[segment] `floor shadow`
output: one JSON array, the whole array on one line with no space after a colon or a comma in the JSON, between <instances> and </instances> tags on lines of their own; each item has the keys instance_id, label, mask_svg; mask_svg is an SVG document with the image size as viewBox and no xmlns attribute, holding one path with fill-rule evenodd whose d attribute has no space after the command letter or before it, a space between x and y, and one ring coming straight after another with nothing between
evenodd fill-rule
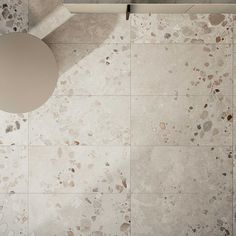
<instances>
[{"instance_id":1,"label":"floor shadow","mask_svg":"<svg viewBox=\"0 0 236 236\"><path fill-rule=\"evenodd\" d=\"M59 76L69 70L85 57L92 53L97 48L99 48L101 44L106 43L118 43L124 41L125 35L124 29L119 28L120 21L125 21L125 15L120 16L116 14L77 14L47 36L43 40L52 50L55 56L58 63L59 69ZM74 49L72 45L75 45L75 48L79 48L79 51Z\"/></svg>"}]
</instances>

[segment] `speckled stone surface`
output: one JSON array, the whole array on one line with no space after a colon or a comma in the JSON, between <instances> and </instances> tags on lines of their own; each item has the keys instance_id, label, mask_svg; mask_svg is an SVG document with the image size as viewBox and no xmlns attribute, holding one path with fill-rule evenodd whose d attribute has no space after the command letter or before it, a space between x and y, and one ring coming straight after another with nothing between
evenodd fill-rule
<instances>
[{"instance_id":1,"label":"speckled stone surface","mask_svg":"<svg viewBox=\"0 0 236 236\"><path fill-rule=\"evenodd\" d=\"M132 94L135 95L209 95L213 94L232 95L232 44L223 44L219 45L213 44L168 44L164 45L160 44L134 44L131 51L132 57ZM144 63L147 66L143 67ZM146 63L148 61L151 63Z\"/></svg>"},{"instance_id":2,"label":"speckled stone surface","mask_svg":"<svg viewBox=\"0 0 236 236\"><path fill-rule=\"evenodd\" d=\"M1 0L0 5L0 35L5 33L14 32L27 32L28 28L28 0Z\"/></svg>"},{"instance_id":3,"label":"speckled stone surface","mask_svg":"<svg viewBox=\"0 0 236 236\"><path fill-rule=\"evenodd\" d=\"M24 235L24 236L28 235L28 196L25 194L16 194L18 195L10 194L1 194L0 197L0 235L9 235L7 236L16 235Z\"/></svg>"},{"instance_id":4,"label":"speckled stone surface","mask_svg":"<svg viewBox=\"0 0 236 236\"><path fill-rule=\"evenodd\" d=\"M146 14L134 14L131 19L131 38L132 42L137 43L232 43L233 21L232 15L214 14L201 14L203 15L191 14L176 15L154 14L150 15Z\"/></svg>"},{"instance_id":5,"label":"speckled stone surface","mask_svg":"<svg viewBox=\"0 0 236 236\"><path fill-rule=\"evenodd\" d=\"M56 95L130 95L130 44L104 44L100 45L94 44L53 44L50 45L58 63L60 76L55 94Z\"/></svg>"},{"instance_id":6,"label":"speckled stone surface","mask_svg":"<svg viewBox=\"0 0 236 236\"><path fill-rule=\"evenodd\" d=\"M86 194L76 195L67 195L31 195L29 200L30 208L29 216L30 218L30 235L36 235L40 236L49 235L69 235L67 236L76 235L119 235L123 236L130 235L130 196L126 194L108 194L104 195L98 194L94 194L90 195Z\"/></svg>"},{"instance_id":7,"label":"speckled stone surface","mask_svg":"<svg viewBox=\"0 0 236 236\"><path fill-rule=\"evenodd\" d=\"M159 194L132 194L132 203L131 207L132 211L132 235L139 236L152 236L157 235L157 232L163 236L181 235L196 236L203 236L214 235L221 236L232 235L232 195L216 194Z\"/></svg>"},{"instance_id":8,"label":"speckled stone surface","mask_svg":"<svg viewBox=\"0 0 236 236\"><path fill-rule=\"evenodd\" d=\"M228 96L133 96L131 105L132 109L131 116L131 144L134 145L232 145L232 98Z\"/></svg>"},{"instance_id":9,"label":"speckled stone surface","mask_svg":"<svg viewBox=\"0 0 236 236\"><path fill-rule=\"evenodd\" d=\"M230 194L232 193L232 164L233 160L232 149L231 147L198 147L176 146L166 147L163 146L159 147L132 147L131 155L132 177L131 175L132 189L131 189L133 193L163 193L182 194L221 193L219 192Z\"/></svg>"},{"instance_id":10,"label":"speckled stone surface","mask_svg":"<svg viewBox=\"0 0 236 236\"><path fill-rule=\"evenodd\" d=\"M56 96L51 98L48 102L39 109L30 113L29 136L30 145L70 145L74 146L79 145L130 145L130 101L129 97L123 96Z\"/></svg>"},{"instance_id":11,"label":"speckled stone surface","mask_svg":"<svg viewBox=\"0 0 236 236\"><path fill-rule=\"evenodd\" d=\"M29 182L30 192L39 193L96 193L128 193L130 186L130 147L48 147L50 146L44 147L34 146L30 148L30 184Z\"/></svg>"},{"instance_id":12,"label":"speckled stone surface","mask_svg":"<svg viewBox=\"0 0 236 236\"><path fill-rule=\"evenodd\" d=\"M75 16L44 38L55 55L58 65L60 78L54 94L48 102L38 109L28 114L10 114L0 111L0 236L195 236L236 236L236 197L232 194L236 187L235 152L232 145L236 145L235 119L233 117L236 111L235 82L235 26L236 17L232 15L167 15L145 14L131 15L130 21L126 21L124 14L81 14ZM0 6L0 34L16 31L26 32L28 28L32 28L60 4L62 0L28 0L5 0Z\"/></svg>"}]
</instances>

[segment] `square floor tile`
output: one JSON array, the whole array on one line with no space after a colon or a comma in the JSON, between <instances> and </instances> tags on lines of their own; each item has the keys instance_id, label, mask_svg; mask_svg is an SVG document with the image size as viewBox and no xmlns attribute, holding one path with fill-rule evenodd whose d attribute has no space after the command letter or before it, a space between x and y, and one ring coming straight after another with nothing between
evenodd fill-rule
<instances>
[{"instance_id":1,"label":"square floor tile","mask_svg":"<svg viewBox=\"0 0 236 236\"><path fill-rule=\"evenodd\" d=\"M216 194L222 192L226 194L232 193L232 147L189 147L185 146L179 147L165 147L132 147L131 156L131 171L132 193L197 193L199 194L204 192L207 193L211 192Z\"/></svg>"},{"instance_id":2,"label":"square floor tile","mask_svg":"<svg viewBox=\"0 0 236 236\"><path fill-rule=\"evenodd\" d=\"M158 234L162 236L184 235L193 236L204 236L215 235L220 236L232 234L232 199L231 195L192 195L188 194L162 195L144 194L136 195L132 195L132 235L139 236L156 236Z\"/></svg>"},{"instance_id":3,"label":"square floor tile","mask_svg":"<svg viewBox=\"0 0 236 236\"><path fill-rule=\"evenodd\" d=\"M0 118L1 116L0 123L0 145L27 145L28 143L28 115L27 113L21 114L11 114L6 112L0 111Z\"/></svg>"},{"instance_id":4,"label":"square floor tile","mask_svg":"<svg viewBox=\"0 0 236 236\"><path fill-rule=\"evenodd\" d=\"M195 96L181 96L177 97L173 96L133 96L132 101L131 122L132 126L131 131L131 141L132 145L232 145L232 101L231 97L221 96L207 96L203 97Z\"/></svg>"},{"instance_id":5,"label":"square floor tile","mask_svg":"<svg viewBox=\"0 0 236 236\"><path fill-rule=\"evenodd\" d=\"M59 236L64 235L72 236L79 235L116 235L123 236L130 235L130 200L128 195L124 194L120 194L98 195L94 194L86 195L81 194L79 195L30 195L30 213L29 220L30 235L44 236L47 235L55 235Z\"/></svg>"},{"instance_id":6,"label":"square floor tile","mask_svg":"<svg viewBox=\"0 0 236 236\"><path fill-rule=\"evenodd\" d=\"M175 14L136 14L131 16L131 40L136 43L231 43L232 41L233 22L232 15L228 14Z\"/></svg>"},{"instance_id":7,"label":"square floor tile","mask_svg":"<svg viewBox=\"0 0 236 236\"><path fill-rule=\"evenodd\" d=\"M28 236L28 210L27 195L21 194L18 195L14 194L7 195L3 194L0 194L0 235L5 236L11 236L15 235L24 236Z\"/></svg>"},{"instance_id":8,"label":"square floor tile","mask_svg":"<svg viewBox=\"0 0 236 236\"><path fill-rule=\"evenodd\" d=\"M77 14L45 38L46 42L51 43L130 43L130 22L126 20L125 14Z\"/></svg>"},{"instance_id":9,"label":"square floor tile","mask_svg":"<svg viewBox=\"0 0 236 236\"><path fill-rule=\"evenodd\" d=\"M36 146L34 147L30 147L30 193L42 193L46 192L61 193L94 193L98 192L107 193L128 193L130 186L130 147L64 147L42 147Z\"/></svg>"},{"instance_id":10,"label":"square floor tile","mask_svg":"<svg viewBox=\"0 0 236 236\"><path fill-rule=\"evenodd\" d=\"M30 114L30 143L33 145L128 145L130 142L130 98L125 96L118 97L108 96L91 96L74 96L66 97L52 97L44 106Z\"/></svg>"},{"instance_id":11,"label":"square floor tile","mask_svg":"<svg viewBox=\"0 0 236 236\"><path fill-rule=\"evenodd\" d=\"M132 95L139 95L206 95L215 94L232 95L232 46L227 44L216 45L216 44L207 45L203 44L172 44L168 45L158 44L132 44L132 80Z\"/></svg>"},{"instance_id":12,"label":"square floor tile","mask_svg":"<svg viewBox=\"0 0 236 236\"><path fill-rule=\"evenodd\" d=\"M55 94L60 95L130 95L130 44L104 44L100 45L94 44L51 44L50 46L56 58L59 68L60 76Z\"/></svg>"},{"instance_id":13,"label":"square floor tile","mask_svg":"<svg viewBox=\"0 0 236 236\"><path fill-rule=\"evenodd\" d=\"M22 146L12 146L6 147L8 146L1 147L0 145L0 193L7 193L11 192L18 193L27 193L28 189L28 155L27 148Z\"/></svg>"},{"instance_id":14,"label":"square floor tile","mask_svg":"<svg viewBox=\"0 0 236 236\"><path fill-rule=\"evenodd\" d=\"M0 7L0 35L3 34L11 32L27 32L28 30L28 0L1 0Z\"/></svg>"}]
</instances>

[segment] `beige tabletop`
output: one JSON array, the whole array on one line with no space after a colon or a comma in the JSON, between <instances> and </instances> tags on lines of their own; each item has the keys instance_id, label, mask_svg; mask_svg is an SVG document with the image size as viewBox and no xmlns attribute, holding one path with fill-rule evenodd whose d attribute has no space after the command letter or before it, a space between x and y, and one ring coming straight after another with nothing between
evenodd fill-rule
<instances>
[{"instance_id":1,"label":"beige tabletop","mask_svg":"<svg viewBox=\"0 0 236 236\"><path fill-rule=\"evenodd\" d=\"M6 111L12 113L22 113L31 111L38 108L46 102L52 94L56 86L58 75L58 71L56 61L49 47L41 40L29 34L19 33L11 33L0 36L0 110Z\"/></svg>"}]
</instances>

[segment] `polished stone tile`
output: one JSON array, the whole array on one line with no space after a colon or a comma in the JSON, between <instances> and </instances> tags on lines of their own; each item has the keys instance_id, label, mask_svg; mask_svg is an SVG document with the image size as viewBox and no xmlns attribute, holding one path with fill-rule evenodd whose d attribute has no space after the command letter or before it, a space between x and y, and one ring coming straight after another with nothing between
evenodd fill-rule
<instances>
[{"instance_id":1,"label":"polished stone tile","mask_svg":"<svg viewBox=\"0 0 236 236\"><path fill-rule=\"evenodd\" d=\"M215 94L232 95L232 46L225 44L218 45L214 44L209 45L195 44L171 44L167 45L159 44L132 44L132 94L137 95L184 95L188 94L193 95L206 95Z\"/></svg>"},{"instance_id":2,"label":"polished stone tile","mask_svg":"<svg viewBox=\"0 0 236 236\"><path fill-rule=\"evenodd\" d=\"M28 114L24 113L25 114L12 114L1 111L0 112L0 118L1 116L0 123L0 145L27 145L28 143Z\"/></svg>"},{"instance_id":3,"label":"polished stone tile","mask_svg":"<svg viewBox=\"0 0 236 236\"><path fill-rule=\"evenodd\" d=\"M63 97L53 97L42 107L34 112L30 113L30 143L33 145L128 145L130 142L130 98L125 96L116 97L118 96L77 96Z\"/></svg>"},{"instance_id":4,"label":"polished stone tile","mask_svg":"<svg viewBox=\"0 0 236 236\"><path fill-rule=\"evenodd\" d=\"M27 236L28 234L28 210L27 195L22 194L16 195L18 194L12 194L8 195L2 194L0 196L0 235L5 236Z\"/></svg>"},{"instance_id":5,"label":"polished stone tile","mask_svg":"<svg viewBox=\"0 0 236 236\"><path fill-rule=\"evenodd\" d=\"M125 14L77 14L45 38L45 41L49 43L130 43L130 22L126 20Z\"/></svg>"},{"instance_id":6,"label":"polished stone tile","mask_svg":"<svg viewBox=\"0 0 236 236\"><path fill-rule=\"evenodd\" d=\"M136 14L131 17L131 22L132 26L131 31L131 38L133 42L138 43L232 43L232 38L233 22L232 15L228 14L224 15L220 14L200 14L202 15L194 14L175 14L177 15L169 14L150 14L152 15L144 14Z\"/></svg>"},{"instance_id":7,"label":"polished stone tile","mask_svg":"<svg viewBox=\"0 0 236 236\"><path fill-rule=\"evenodd\" d=\"M192 195L188 194L162 195L144 194L138 195L134 194L132 197L132 236L156 236L158 231L161 236L183 235L194 236L207 236L211 235L220 236L232 235L232 199L231 195L211 195L207 194L198 195L196 194Z\"/></svg>"},{"instance_id":8,"label":"polished stone tile","mask_svg":"<svg viewBox=\"0 0 236 236\"><path fill-rule=\"evenodd\" d=\"M60 76L55 94L60 95L130 95L130 48L129 44L104 44L100 45L94 44L54 44L50 45L58 63Z\"/></svg>"},{"instance_id":9,"label":"polished stone tile","mask_svg":"<svg viewBox=\"0 0 236 236\"><path fill-rule=\"evenodd\" d=\"M134 145L232 145L232 101L231 97L215 96L181 96L177 97L173 96L135 96L132 98L131 125L131 143Z\"/></svg>"},{"instance_id":10,"label":"polished stone tile","mask_svg":"<svg viewBox=\"0 0 236 236\"><path fill-rule=\"evenodd\" d=\"M43 193L47 192L56 193L94 193L98 192L107 193L128 193L130 185L130 149L127 147L74 147L42 147L36 146L30 148L30 173L29 177L30 181L30 193Z\"/></svg>"},{"instance_id":11,"label":"polished stone tile","mask_svg":"<svg viewBox=\"0 0 236 236\"><path fill-rule=\"evenodd\" d=\"M8 146L1 147L0 145L0 193L7 193L11 192L18 193L27 193L28 189L28 157L27 148L22 146L12 146L6 147Z\"/></svg>"},{"instance_id":12,"label":"polished stone tile","mask_svg":"<svg viewBox=\"0 0 236 236\"><path fill-rule=\"evenodd\" d=\"M3 34L11 32L27 32L28 30L28 0L17 0L19 1L13 0L1 0L0 5L0 35Z\"/></svg>"},{"instance_id":13,"label":"polished stone tile","mask_svg":"<svg viewBox=\"0 0 236 236\"><path fill-rule=\"evenodd\" d=\"M128 195L124 194L118 194L98 195L94 194L86 195L82 194L78 195L72 195L68 194L64 195L47 195L30 195L30 206L29 210L30 214L30 220L29 225L30 231L30 235L44 236L47 235L65 235L69 236L82 235L116 235L123 236L130 235L130 200Z\"/></svg>"},{"instance_id":14,"label":"polished stone tile","mask_svg":"<svg viewBox=\"0 0 236 236\"><path fill-rule=\"evenodd\" d=\"M189 147L185 146L179 147L165 147L132 147L131 158L131 171L132 193L201 193L206 192L218 193L222 192L226 194L232 193L232 147Z\"/></svg>"},{"instance_id":15,"label":"polished stone tile","mask_svg":"<svg viewBox=\"0 0 236 236\"><path fill-rule=\"evenodd\" d=\"M49 0L45 1L39 0L29 0L29 28L31 28L39 23L49 14L58 6L62 4L63 0Z\"/></svg>"}]
</instances>

